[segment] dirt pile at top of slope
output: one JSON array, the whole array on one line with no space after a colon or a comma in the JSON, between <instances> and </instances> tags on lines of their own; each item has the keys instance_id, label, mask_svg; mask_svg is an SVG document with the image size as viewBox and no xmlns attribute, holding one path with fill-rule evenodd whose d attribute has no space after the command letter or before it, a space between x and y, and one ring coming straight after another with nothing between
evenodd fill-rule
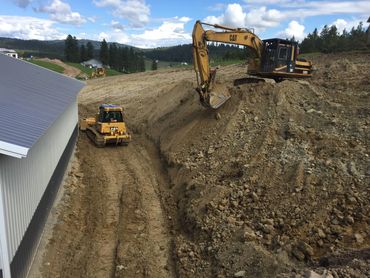
<instances>
[{"instance_id":1,"label":"dirt pile at top of slope","mask_svg":"<svg viewBox=\"0 0 370 278\"><path fill-rule=\"evenodd\" d=\"M81 70L72 66L68 65L61 61L62 60L56 59L42 58L38 60L40 60L55 64L60 66L64 68L64 70L63 74L64 74L71 77L76 77L81 74Z\"/></svg>"},{"instance_id":2,"label":"dirt pile at top of slope","mask_svg":"<svg viewBox=\"0 0 370 278\"><path fill-rule=\"evenodd\" d=\"M158 142L168 164L173 184L172 192L177 202L178 214L184 233L177 236L176 250L179 261L179 274L186 276L231 276L240 269L248 276L273 276L285 271L289 271L300 262L313 263L326 256L352 248L364 248L370 245L369 228L369 189L366 181L369 177L369 150L367 141L369 122L369 94L363 90L336 91L334 86L330 90L304 82L285 81L277 84L244 84L232 89L233 98L217 111L208 111L199 106L196 95L191 92L191 84L184 81L168 92L174 97L170 101L165 96L158 100L158 107L165 107L165 113L153 112L142 129Z\"/></svg>"}]
</instances>

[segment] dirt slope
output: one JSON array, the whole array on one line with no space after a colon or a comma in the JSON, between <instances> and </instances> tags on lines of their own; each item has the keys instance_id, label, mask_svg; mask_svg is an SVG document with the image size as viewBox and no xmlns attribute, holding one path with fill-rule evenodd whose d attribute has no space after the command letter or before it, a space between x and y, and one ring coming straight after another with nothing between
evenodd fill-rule
<instances>
[{"instance_id":1,"label":"dirt slope","mask_svg":"<svg viewBox=\"0 0 370 278\"><path fill-rule=\"evenodd\" d=\"M135 74L89 81L79 98L81 117L95 113L97 105L102 102L117 103L123 105L134 140L127 148L113 148L97 149L81 134L78 144L78 160L81 165L70 172L79 180L67 188L58 223L44 258L42 270L45 277L219 277L298 277L310 269L320 273L327 269L335 277L366 277L370 275L369 147L370 55L351 54L347 55L321 55L313 60L319 70L309 82L286 81L275 84L233 84L233 79L243 77L245 69L240 66L231 66L220 69L218 80L229 86L233 98L217 111L209 111L200 106L194 90L194 73L189 70L172 70Z\"/></svg>"},{"instance_id":2,"label":"dirt slope","mask_svg":"<svg viewBox=\"0 0 370 278\"><path fill-rule=\"evenodd\" d=\"M66 64L60 60L59 59L55 59L43 58L38 60L43 60L60 66L64 68L64 72L63 73L68 76L72 77L76 77L81 74L81 71L78 69L72 66Z\"/></svg>"}]
</instances>

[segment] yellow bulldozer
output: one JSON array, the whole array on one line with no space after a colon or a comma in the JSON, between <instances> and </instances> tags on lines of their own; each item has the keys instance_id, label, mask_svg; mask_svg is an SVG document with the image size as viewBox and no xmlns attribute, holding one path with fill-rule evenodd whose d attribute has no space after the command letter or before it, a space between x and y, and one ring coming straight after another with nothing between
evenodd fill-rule
<instances>
[{"instance_id":1,"label":"yellow bulldozer","mask_svg":"<svg viewBox=\"0 0 370 278\"><path fill-rule=\"evenodd\" d=\"M106 76L106 69L104 68L95 68L93 72L91 74L91 78L104 77Z\"/></svg>"},{"instance_id":2,"label":"yellow bulldozer","mask_svg":"<svg viewBox=\"0 0 370 278\"><path fill-rule=\"evenodd\" d=\"M110 104L103 104L99 106L99 113L94 117L85 118L80 121L80 130L85 131L88 137L99 147L103 147L108 144L121 145L127 145L131 140L131 136L128 132L126 125L123 119L123 109L121 106Z\"/></svg>"}]
</instances>

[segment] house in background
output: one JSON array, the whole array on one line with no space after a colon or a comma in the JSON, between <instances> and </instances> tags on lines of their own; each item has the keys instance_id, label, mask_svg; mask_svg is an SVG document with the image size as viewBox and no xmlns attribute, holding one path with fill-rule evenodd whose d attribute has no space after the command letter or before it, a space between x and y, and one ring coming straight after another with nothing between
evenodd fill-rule
<instances>
[{"instance_id":1,"label":"house in background","mask_svg":"<svg viewBox=\"0 0 370 278\"><path fill-rule=\"evenodd\" d=\"M98 60L94 59L90 59L90 60L82 62L81 64L86 67L93 68L103 68L103 63Z\"/></svg>"},{"instance_id":2,"label":"house in background","mask_svg":"<svg viewBox=\"0 0 370 278\"><path fill-rule=\"evenodd\" d=\"M47 218L64 175L65 171L74 148L78 132L78 115L77 96L84 83L24 61L16 59L0 54L0 200L0 277L6 278L15 277L26 277L41 236Z\"/></svg>"},{"instance_id":3,"label":"house in background","mask_svg":"<svg viewBox=\"0 0 370 278\"><path fill-rule=\"evenodd\" d=\"M12 49L0 48L0 53L3 54L8 55L6 56L12 57L18 59L18 53L14 50Z\"/></svg>"}]
</instances>

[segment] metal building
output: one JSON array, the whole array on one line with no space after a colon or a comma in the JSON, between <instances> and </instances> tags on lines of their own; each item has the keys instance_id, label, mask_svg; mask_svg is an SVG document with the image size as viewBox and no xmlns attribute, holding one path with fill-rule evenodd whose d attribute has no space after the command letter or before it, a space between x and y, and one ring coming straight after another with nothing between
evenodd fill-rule
<instances>
[{"instance_id":1,"label":"metal building","mask_svg":"<svg viewBox=\"0 0 370 278\"><path fill-rule=\"evenodd\" d=\"M18 54L15 50L11 49L4 48L0 48L0 53L3 54L4 54L10 57L17 58L18 60Z\"/></svg>"},{"instance_id":2,"label":"metal building","mask_svg":"<svg viewBox=\"0 0 370 278\"><path fill-rule=\"evenodd\" d=\"M77 126L78 118L77 95L84 85L83 83L65 76L17 59L0 54L0 278L19 277L24 277L27 273L47 217L62 179L70 157L74 147L78 132Z\"/></svg>"}]
</instances>

